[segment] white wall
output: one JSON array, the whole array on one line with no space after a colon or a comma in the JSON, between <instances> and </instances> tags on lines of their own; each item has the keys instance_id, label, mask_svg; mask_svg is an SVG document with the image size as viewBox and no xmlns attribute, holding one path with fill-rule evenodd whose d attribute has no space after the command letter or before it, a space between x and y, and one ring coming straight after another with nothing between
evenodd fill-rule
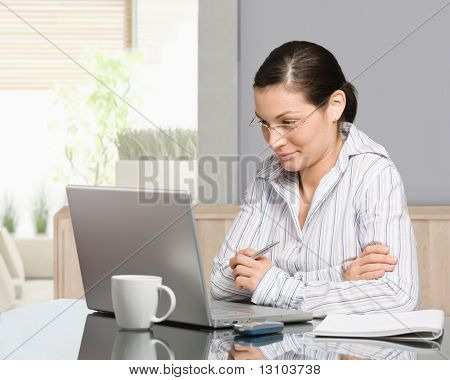
<instances>
[{"instance_id":1,"label":"white wall","mask_svg":"<svg viewBox=\"0 0 450 380\"><path fill-rule=\"evenodd\" d=\"M0 216L2 215L4 195L12 196L18 209L19 221L17 236L32 236L34 232L31 213L33 197L40 190L42 186L46 186L49 195L52 215L62 204L64 199L62 195L62 185L52 185L52 164L55 160L57 141L51 141L47 126L48 120L51 110L50 95L48 91L0 91L0 102L1 108L0 121ZM47 228L51 236L52 230L52 220Z\"/></svg>"}]
</instances>

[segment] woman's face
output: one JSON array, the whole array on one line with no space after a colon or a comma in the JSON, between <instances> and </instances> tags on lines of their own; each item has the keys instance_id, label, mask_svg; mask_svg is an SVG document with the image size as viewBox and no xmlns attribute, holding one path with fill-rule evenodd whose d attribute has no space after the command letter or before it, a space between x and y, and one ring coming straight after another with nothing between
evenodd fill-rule
<instances>
[{"instance_id":1,"label":"woman's face","mask_svg":"<svg viewBox=\"0 0 450 380\"><path fill-rule=\"evenodd\" d=\"M321 109L307 102L301 93L289 91L282 84L254 90L255 114L263 121L271 125L284 123L294 120L303 120L308 116L307 120L296 128L287 132L264 129L262 131L264 138L271 148L279 157L285 169L289 171L301 171L314 165L325 157L336 147L337 139L337 124L332 121L338 119L345 108L345 93L342 107L342 99L335 99L335 95L342 96L343 92L338 90L332 96L328 104Z\"/></svg>"}]
</instances>

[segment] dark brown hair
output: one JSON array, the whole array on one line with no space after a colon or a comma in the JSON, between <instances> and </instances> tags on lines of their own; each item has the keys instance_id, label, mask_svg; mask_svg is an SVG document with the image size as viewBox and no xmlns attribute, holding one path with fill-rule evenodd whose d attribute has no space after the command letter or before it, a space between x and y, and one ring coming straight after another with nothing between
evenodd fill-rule
<instances>
[{"instance_id":1,"label":"dark brown hair","mask_svg":"<svg viewBox=\"0 0 450 380\"><path fill-rule=\"evenodd\" d=\"M333 92L339 89L346 94L346 106L338 122L346 121L353 122L357 111L357 91L351 83L347 82L339 64L333 54L322 46L306 41L290 41L274 49L265 60L255 75L253 87L261 89L272 85L283 84L287 89L301 92L305 97L307 101L317 107L325 106Z\"/></svg>"}]
</instances>

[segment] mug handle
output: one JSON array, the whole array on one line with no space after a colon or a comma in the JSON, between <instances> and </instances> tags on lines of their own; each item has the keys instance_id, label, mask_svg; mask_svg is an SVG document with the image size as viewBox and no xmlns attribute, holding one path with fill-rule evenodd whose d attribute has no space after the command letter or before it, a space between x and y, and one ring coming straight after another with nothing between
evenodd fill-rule
<instances>
[{"instance_id":1,"label":"mug handle","mask_svg":"<svg viewBox=\"0 0 450 380\"><path fill-rule=\"evenodd\" d=\"M176 298L174 292L168 287L164 285L158 285L158 289L165 290L169 296L171 301L171 303L169 309L165 315L161 317L159 317L153 316L151 320L152 322L156 323L164 321L173 311L175 309L176 303Z\"/></svg>"},{"instance_id":2,"label":"mug handle","mask_svg":"<svg viewBox=\"0 0 450 380\"><path fill-rule=\"evenodd\" d=\"M173 351L170 349L166 343L159 339L152 339L151 342L152 345L161 344L164 348L168 354L169 356L169 360L174 360L175 358Z\"/></svg>"}]
</instances>

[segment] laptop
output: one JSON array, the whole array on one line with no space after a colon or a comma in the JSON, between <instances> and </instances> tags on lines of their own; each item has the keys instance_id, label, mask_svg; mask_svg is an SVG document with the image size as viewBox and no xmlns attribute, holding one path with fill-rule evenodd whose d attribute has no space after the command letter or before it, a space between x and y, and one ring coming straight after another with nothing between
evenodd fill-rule
<instances>
[{"instance_id":1,"label":"laptop","mask_svg":"<svg viewBox=\"0 0 450 380\"><path fill-rule=\"evenodd\" d=\"M169 286L176 295L176 308L167 321L211 328L231 327L235 323L266 320L288 322L300 322L312 320L314 315L310 312L261 306L249 303L221 301L212 299L204 279L202 257L199 251L196 228L189 191L68 185L66 190L87 305L89 309L100 312L113 313L111 293L111 276L125 274L161 276L165 285ZM169 307L170 301L166 294L162 292L157 315L162 315Z\"/></svg>"}]
</instances>

